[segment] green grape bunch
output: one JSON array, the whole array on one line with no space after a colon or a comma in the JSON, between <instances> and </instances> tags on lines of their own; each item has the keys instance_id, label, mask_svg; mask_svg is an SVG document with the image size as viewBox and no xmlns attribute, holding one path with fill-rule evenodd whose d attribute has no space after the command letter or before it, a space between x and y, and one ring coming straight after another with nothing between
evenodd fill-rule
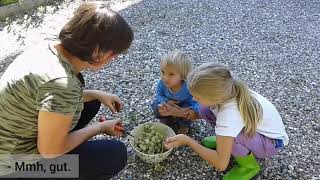
<instances>
[{"instance_id":1,"label":"green grape bunch","mask_svg":"<svg viewBox=\"0 0 320 180\"><path fill-rule=\"evenodd\" d=\"M152 155L156 154L160 154L164 152L165 148L164 149L163 142L165 137L153 126L149 124L145 124L142 131L137 135L134 141L135 148L139 151L143 153Z\"/></svg>"}]
</instances>

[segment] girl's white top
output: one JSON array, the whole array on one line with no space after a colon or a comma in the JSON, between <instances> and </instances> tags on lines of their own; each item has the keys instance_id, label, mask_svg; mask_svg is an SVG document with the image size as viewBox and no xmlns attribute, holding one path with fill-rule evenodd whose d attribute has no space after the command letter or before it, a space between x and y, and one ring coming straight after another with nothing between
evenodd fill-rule
<instances>
[{"instance_id":1,"label":"girl's white top","mask_svg":"<svg viewBox=\"0 0 320 180\"><path fill-rule=\"evenodd\" d=\"M262 121L258 125L257 129L257 133L259 133L267 137L275 139L282 139L284 144L287 145L289 140L287 133L285 132L285 128L283 122L279 113L271 102L259 94L253 91L251 91L253 95L261 105L263 110L263 116ZM237 137L238 135L244 127L244 123L239 111L236 99L231 99L231 100L221 105L217 108L212 110L215 115L217 119L216 124L215 131L216 135L225 136Z\"/></svg>"}]
</instances>

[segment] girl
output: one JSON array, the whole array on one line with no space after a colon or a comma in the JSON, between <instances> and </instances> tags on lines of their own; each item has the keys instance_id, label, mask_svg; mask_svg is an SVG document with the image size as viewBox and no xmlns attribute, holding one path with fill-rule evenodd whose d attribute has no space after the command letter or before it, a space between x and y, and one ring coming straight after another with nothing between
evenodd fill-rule
<instances>
[{"instance_id":1,"label":"girl","mask_svg":"<svg viewBox=\"0 0 320 180\"><path fill-rule=\"evenodd\" d=\"M288 139L283 122L276 108L266 99L257 93L251 90L242 82L232 77L230 72L225 66L212 63L204 64L194 70L188 77L188 87L195 100L201 104L200 112L200 117L207 120L212 126L215 126L215 132L218 137L208 137L203 140L204 147L191 138L185 135L178 135L167 139L165 143L166 148L176 147L186 145L190 147L211 165L221 171L225 170L228 166L231 154L234 156L237 165L230 170L223 178L225 180L247 180L257 175L260 171L260 167L255 158L267 158L276 154L283 146L288 144ZM216 150L213 150L216 146Z\"/></svg>"},{"instance_id":2,"label":"girl","mask_svg":"<svg viewBox=\"0 0 320 180\"><path fill-rule=\"evenodd\" d=\"M112 177L125 167L127 159L126 147L122 142L114 140L104 140L86 141L99 133L104 133L114 136L122 135L122 133L116 130L117 125L121 125L121 120L111 120L87 126L99 110L101 103L114 112L120 111L123 102L116 96L99 90L84 90L84 81L80 72L86 70L95 71L101 69L121 53L128 49L133 39L133 33L129 25L118 13L104 8L100 5L93 3L82 3L74 13L73 17L67 22L60 32L59 37L59 42L51 43L47 46L31 49L21 54L6 70L0 80L0 154L8 155L13 154L19 155L24 154L38 154L39 156L31 161L55 158L65 154L79 154L79 164L80 179L103 179ZM11 163L0 158L0 175L10 174L11 177L15 175L14 170L7 166Z\"/></svg>"},{"instance_id":3,"label":"girl","mask_svg":"<svg viewBox=\"0 0 320 180\"><path fill-rule=\"evenodd\" d=\"M186 54L179 52L173 52L167 56L162 60L160 64L161 74L161 80L157 84L156 97L152 105L153 110L157 118L159 118L162 123L166 124L174 129L178 129L178 133L182 133L187 134L190 126L190 120L197 119L199 107L198 103L193 100L191 95L189 92L185 81L188 73L192 70L192 63L190 58Z\"/></svg>"}]
</instances>

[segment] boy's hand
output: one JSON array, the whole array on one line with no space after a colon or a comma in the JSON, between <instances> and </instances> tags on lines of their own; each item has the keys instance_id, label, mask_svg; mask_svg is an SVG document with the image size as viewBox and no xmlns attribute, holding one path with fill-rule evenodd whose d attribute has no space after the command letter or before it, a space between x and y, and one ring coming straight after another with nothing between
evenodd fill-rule
<instances>
[{"instance_id":1,"label":"boy's hand","mask_svg":"<svg viewBox=\"0 0 320 180\"><path fill-rule=\"evenodd\" d=\"M167 110L166 110L159 108L158 110L160 115L163 116L170 116L170 112Z\"/></svg>"},{"instance_id":2,"label":"boy's hand","mask_svg":"<svg viewBox=\"0 0 320 180\"><path fill-rule=\"evenodd\" d=\"M186 111L185 114L187 119L190 120L195 120L199 118L199 114L195 111L192 109L190 109Z\"/></svg>"},{"instance_id":3,"label":"boy's hand","mask_svg":"<svg viewBox=\"0 0 320 180\"><path fill-rule=\"evenodd\" d=\"M183 112L182 108L175 104L172 105L167 103L164 103L163 105L168 112L169 115L172 116L176 117L180 117L184 118L185 117L184 110Z\"/></svg>"},{"instance_id":4,"label":"boy's hand","mask_svg":"<svg viewBox=\"0 0 320 180\"><path fill-rule=\"evenodd\" d=\"M160 115L163 116L170 116L170 111L169 113L168 106L167 107L166 103L162 104L159 104L158 109Z\"/></svg>"},{"instance_id":5,"label":"boy's hand","mask_svg":"<svg viewBox=\"0 0 320 180\"><path fill-rule=\"evenodd\" d=\"M179 102L180 101L173 100L169 100L168 99L167 104L173 105L173 106L178 104Z\"/></svg>"}]
</instances>

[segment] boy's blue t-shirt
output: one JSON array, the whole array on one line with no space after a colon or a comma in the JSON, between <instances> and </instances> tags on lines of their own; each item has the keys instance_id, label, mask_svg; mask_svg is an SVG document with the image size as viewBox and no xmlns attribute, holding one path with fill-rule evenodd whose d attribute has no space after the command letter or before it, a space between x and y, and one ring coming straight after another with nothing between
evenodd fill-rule
<instances>
[{"instance_id":1,"label":"boy's blue t-shirt","mask_svg":"<svg viewBox=\"0 0 320 180\"><path fill-rule=\"evenodd\" d=\"M159 80L157 84L156 93L156 99L158 100L159 104L167 102L168 100L172 100L179 101L179 104L183 104L183 105L191 108L195 111L198 112L199 110L199 105L195 100L194 102L193 98L188 89L187 86L186 82L184 80L181 89L175 93L173 93L170 89L166 87L162 80Z\"/></svg>"}]
</instances>

